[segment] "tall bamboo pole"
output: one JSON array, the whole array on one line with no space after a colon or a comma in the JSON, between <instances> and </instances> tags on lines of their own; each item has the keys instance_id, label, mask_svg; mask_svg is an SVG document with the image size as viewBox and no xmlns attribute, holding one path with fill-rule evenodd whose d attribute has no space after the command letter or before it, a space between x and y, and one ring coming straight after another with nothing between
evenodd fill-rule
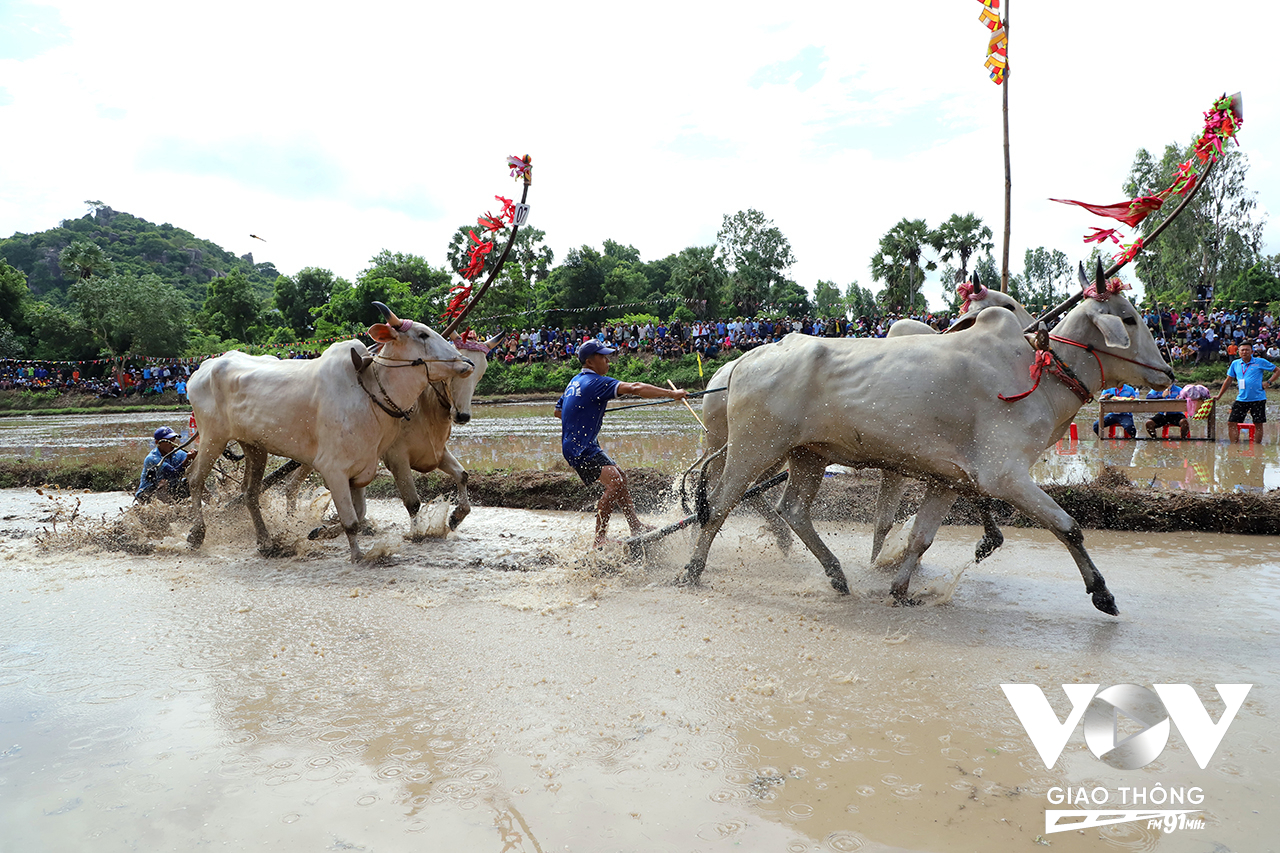
<instances>
[{"instance_id":1,"label":"tall bamboo pole","mask_svg":"<svg viewBox=\"0 0 1280 853\"><path fill-rule=\"evenodd\" d=\"M1003 237L1001 291L1007 293L1009 289L1009 266L1011 223L1011 173L1009 119L1009 98L1008 94L1010 70L1008 55L1009 19L1009 0L1005 0L1003 25L1006 33L1006 65L1002 84L1003 130L1003 142L1005 185L1004 233Z\"/></svg>"}]
</instances>

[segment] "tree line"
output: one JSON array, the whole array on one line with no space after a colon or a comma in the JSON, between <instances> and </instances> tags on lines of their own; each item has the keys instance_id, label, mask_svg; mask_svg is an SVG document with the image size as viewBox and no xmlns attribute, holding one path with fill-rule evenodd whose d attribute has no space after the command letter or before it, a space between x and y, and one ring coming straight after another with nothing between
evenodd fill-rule
<instances>
[{"instance_id":1,"label":"tree line","mask_svg":"<svg viewBox=\"0 0 1280 853\"><path fill-rule=\"evenodd\" d=\"M168 223L158 226L91 200L89 214L43 233L0 239L0 357L63 360L125 356L198 356L240 346L277 346L349 335L367 326L372 300L394 305L399 314L435 321L447 307L477 229L470 223L456 229L438 266L419 255L383 250L351 281L314 266L288 276L248 255L239 258ZM471 320L492 329L603 322L636 312L636 303L658 319L711 319L736 316L851 317L929 311L921 286L931 272L940 274L947 311L959 307L955 286L976 268L984 282L998 282L991 229L974 213L956 214L932 229L923 219L903 218L882 236L868 266L877 289L819 279L810 291L789 275L796 258L789 240L763 212L751 208L724 217L714 245L692 246L661 259L645 261L635 247L612 240L572 248L558 264L540 229L521 228L498 279ZM1135 262L1150 299L1177 306L1208 297L1233 302L1280 302L1280 255L1262 255L1262 223L1254 193L1246 190L1247 159L1237 150L1228 151L1186 212ZM1009 294L1029 305L1054 304L1075 287L1072 261L1063 251L1039 247L1025 251L1022 270L1010 276ZM1122 189L1133 198L1167 184L1190 147L1172 144L1158 158L1141 148ZM1148 235L1162 220L1154 214L1142 223L1140 235ZM478 281L488 277L499 251L488 254ZM1106 251L1094 246L1090 260Z\"/></svg>"}]
</instances>

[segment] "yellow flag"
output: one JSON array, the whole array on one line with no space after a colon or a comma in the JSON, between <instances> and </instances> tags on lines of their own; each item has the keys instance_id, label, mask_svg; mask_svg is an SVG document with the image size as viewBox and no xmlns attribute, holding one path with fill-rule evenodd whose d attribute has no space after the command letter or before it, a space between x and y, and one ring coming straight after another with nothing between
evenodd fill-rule
<instances>
[{"instance_id":1,"label":"yellow flag","mask_svg":"<svg viewBox=\"0 0 1280 853\"><path fill-rule=\"evenodd\" d=\"M698 362L699 374L699 378L703 377L703 368L700 353L695 353Z\"/></svg>"}]
</instances>

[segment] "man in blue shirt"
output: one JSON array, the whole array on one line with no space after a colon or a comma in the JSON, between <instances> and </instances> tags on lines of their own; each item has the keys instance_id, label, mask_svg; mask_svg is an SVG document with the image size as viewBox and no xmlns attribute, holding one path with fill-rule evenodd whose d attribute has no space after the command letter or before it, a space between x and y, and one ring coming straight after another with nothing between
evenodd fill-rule
<instances>
[{"instance_id":1,"label":"man in blue shirt","mask_svg":"<svg viewBox=\"0 0 1280 853\"><path fill-rule=\"evenodd\" d=\"M608 543L606 535L611 514L615 507L621 508L634 535L649 529L637 516L624 473L597 443L608 401L620 395L635 395L646 398L685 399L687 391L667 389L641 382L622 382L607 376L609 365L608 358L617 351L595 340L589 340L578 348L577 354L583 369L571 381L556 405L555 415L562 420L562 454L586 485L600 482L605 490L597 505L595 548Z\"/></svg>"},{"instance_id":2,"label":"man in blue shirt","mask_svg":"<svg viewBox=\"0 0 1280 853\"><path fill-rule=\"evenodd\" d=\"M1146 421L1145 428L1150 438L1155 438L1157 429L1168 426L1179 426L1180 436L1184 440L1190 438L1190 424L1184 413L1180 411L1154 412L1151 418ZM1183 388L1175 384L1169 387L1164 393L1153 389L1147 395L1147 400L1178 400Z\"/></svg>"},{"instance_id":3,"label":"man in blue shirt","mask_svg":"<svg viewBox=\"0 0 1280 853\"><path fill-rule=\"evenodd\" d=\"M1262 372L1275 370L1277 366L1265 359L1253 357L1252 344L1244 343L1239 346L1239 357L1230 364L1227 376L1215 400L1221 398L1234 377L1238 384L1238 395L1230 411L1228 423L1230 441L1237 442L1243 417L1248 413L1254 425L1255 440L1261 443L1266 416L1266 398L1264 389L1269 385Z\"/></svg>"},{"instance_id":4,"label":"man in blue shirt","mask_svg":"<svg viewBox=\"0 0 1280 853\"><path fill-rule=\"evenodd\" d=\"M158 495L164 499L180 499L190 495L182 473L195 456L177 448L176 441L178 434L169 427L161 427L153 434L156 446L146 457L138 488L135 493L135 499L145 503Z\"/></svg>"},{"instance_id":5,"label":"man in blue shirt","mask_svg":"<svg viewBox=\"0 0 1280 853\"><path fill-rule=\"evenodd\" d=\"M1101 428L1117 425L1121 426L1128 438L1136 438L1136 427L1131 412L1119 413L1112 412L1107 414L1101 424ZM1126 384L1118 387L1108 388L1101 392L1100 399L1116 398L1121 399L1138 399L1138 393L1136 389ZM1100 435L1100 423L1096 420L1092 427L1095 434Z\"/></svg>"}]
</instances>

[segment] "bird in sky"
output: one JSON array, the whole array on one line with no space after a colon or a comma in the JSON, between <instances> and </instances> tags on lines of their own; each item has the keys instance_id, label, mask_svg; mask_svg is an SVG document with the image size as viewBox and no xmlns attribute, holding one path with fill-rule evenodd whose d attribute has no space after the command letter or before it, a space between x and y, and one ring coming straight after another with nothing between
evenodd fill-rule
<instances>
[{"instance_id":1,"label":"bird in sky","mask_svg":"<svg viewBox=\"0 0 1280 853\"><path fill-rule=\"evenodd\" d=\"M263 238L262 238L255 234L250 234L249 236L254 239L261 240L259 241L265 242L267 241Z\"/></svg>"}]
</instances>

